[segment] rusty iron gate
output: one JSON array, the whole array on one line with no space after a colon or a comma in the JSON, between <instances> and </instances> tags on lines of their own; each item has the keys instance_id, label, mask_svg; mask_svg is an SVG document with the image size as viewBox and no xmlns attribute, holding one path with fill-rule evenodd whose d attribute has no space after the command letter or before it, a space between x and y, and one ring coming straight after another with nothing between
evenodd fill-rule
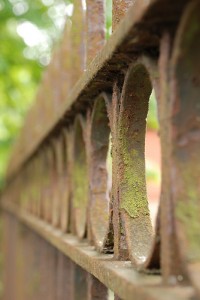
<instances>
[{"instance_id":1,"label":"rusty iron gate","mask_svg":"<svg viewBox=\"0 0 200 300\"><path fill-rule=\"evenodd\" d=\"M53 58L44 75L35 104L27 116L24 127L17 142L8 168L7 181L2 200L4 226L5 276L4 300L45 299L49 300L120 299L132 300L189 299L200 299L200 103L200 1L178 0L113 0L113 32L110 39L105 43L105 0L74 0L74 9L71 22L67 22L61 42L54 52ZM146 191L144 146L149 98L153 88L157 99L162 159L162 178L159 208L154 233L151 224ZM109 176L106 165L109 144L112 144L112 179Z\"/></svg>"}]
</instances>

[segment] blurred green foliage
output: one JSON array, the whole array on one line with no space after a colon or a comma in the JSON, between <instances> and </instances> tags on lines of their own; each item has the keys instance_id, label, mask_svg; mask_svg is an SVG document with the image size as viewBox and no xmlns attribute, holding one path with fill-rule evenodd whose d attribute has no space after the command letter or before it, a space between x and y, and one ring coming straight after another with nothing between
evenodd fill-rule
<instances>
[{"instance_id":1,"label":"blurred green foliage","mask_svg":"<svg viewBox=\"0 0 200 300\"><path fill-rule=\"evenodd\" d=\"M112 32L112 0L106 0L106 38L108 39L110 36Z\"/></svg>"},{"instance_id":2,"label":"blurred green foliage","mask_svg":"<svg viewBox=\"0 0 200 300\"><path fill-rule=\"evenodd\" d=\"M0 300L2 300L3 290L3 268L4 264L3 259L3 241L2 243L3 239L3 227L2 229L3 225L2 218L0 218Z\"/></svg>"},{"instance_id":3,"label":"blurred green foliage","mask_svg":"<svg viewBox=\"0 0 200 300\"><path fill-rule=\"evenodd\" d=\"M18 133L23 123L23 119L33 100L39 83L44 66L49 63L52 46L57 41L64 24L64 20L69 13L70 9L71 1L53 0L0 0L0 187L3 182L3 177L10 152L11 146L15 140Z\"/></svg>"},{"instance_id":4,"label":"blurred green foliage","mask_svg":"<svg viewBox=\"0 0 200 300\"><path fill-rule=\"evenodd\" d=\"M161 180L161 171L159 166L155 163L154 163L150 160L146 159L145 163L146 177L146 181L147 183L152 182L159 184Z\"/></svg>"},{"instance_id":5,"label":"blurred green foliage","mask_svg":"<svg viewBox=\"0 0 200 300\"><path fill-rule=\"evenodd\" d=\"M149 110L147 116L147 130L159 131L158 115L157 108L157 103L154 90L153 89L149 100ZM161 178L161 174L160 167L151 161L146 157L146 162L145 160L146 168L146 178L147 182L151 182L151 181L155 182L160 183Z\"/></svg>"},{"instance_id":6,"label":"blurred green foliage","mask_svg":"<svg viewBox=\"0 0 200 300\"><path fill-rule=\"evenodd\" d=\"M158 130L159 127L158 120L157 103L154 90L153 90L150 97L149 102L149 109L147 117L147 129L154 130Z\"/></svg>"}]
</instances>

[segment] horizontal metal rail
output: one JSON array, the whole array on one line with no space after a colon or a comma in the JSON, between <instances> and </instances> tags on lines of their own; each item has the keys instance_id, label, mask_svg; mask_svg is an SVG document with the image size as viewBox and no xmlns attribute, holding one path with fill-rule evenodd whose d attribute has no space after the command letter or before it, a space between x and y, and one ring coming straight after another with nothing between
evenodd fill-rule
<instances>
[{"instance_id":1,"label":"horizontal metal rail","mask_svg":"<svg viewBox=\"0 0 200 300\"><path fill-rule=\"evenodd\" d=\"M60 251L70 258L89 273L92 274L110 289L116 292L117 295L123 299L132 300L133 298L137 300L150 299L148 300L167 299L173 299L182 300L191 299L195 293L191 286L185 286L177 287L179 286L168 287L163 284L162 279L160 275L146 274L138 273L131 265L131 261L116 261L113 256L113 254L101 254L94 250L94 246L89 245L85 239L81 241L76 237L70 234L65 234L60 230L29 214L21 212L12 204L8 203L4 203L3 208L9 213L16 217L34 231Z\"/></svg>"}]
</instances>

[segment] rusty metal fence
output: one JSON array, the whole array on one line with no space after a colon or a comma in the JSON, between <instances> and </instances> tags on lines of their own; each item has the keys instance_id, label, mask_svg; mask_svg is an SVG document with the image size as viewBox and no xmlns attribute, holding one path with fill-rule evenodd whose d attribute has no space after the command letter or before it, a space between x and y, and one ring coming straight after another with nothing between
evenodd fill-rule
<instances>
[{"instance_id":1,"label":"rusty metal fence","mask_svg":"<svg viewBox=\"0 0 200 300\"><path fill-rule=\"evenodd\" d=\"M200 142L200 1L172 0L113 0L113 33L110 39L105 43L105 15L104 0L74 0L74 9L71 23L67 22L62 40L45 74L37 96L36 103L28 115L10 162L7 179L2 201L4 225L5 273L5 300L44 299L52 300L117 299L197 299L200 295L200 160L199 156ZM162 159L162 178L160 200L155 230L152 229L146 191L145 168L145 137L149 98L153 88L157 99ZM107 158L111 144L112 174L108 172Z\"/></svg>"}]
</instances>

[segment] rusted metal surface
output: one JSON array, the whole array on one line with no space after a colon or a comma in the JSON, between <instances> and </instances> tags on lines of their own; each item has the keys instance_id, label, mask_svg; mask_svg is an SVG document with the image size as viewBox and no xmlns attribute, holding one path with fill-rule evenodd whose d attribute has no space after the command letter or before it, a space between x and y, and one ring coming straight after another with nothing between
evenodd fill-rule
<instances>
[{"instance_id":1,"label":"rusted metal surface","mask_svg":"<svg viewBox=\"0 0 200 300\"><path fill-rule=\"evenodd\" d=\"M7 264L7 265L4 272L4 292L3 297L6 299L14 299L15 295L16 283L16 273L17 271L15 259L16 240L17 238L16 231L17 227L16 226L15 219L9 219L9 215L5 212L2 216L3 228L3 237L2 241L3 245L3 249L4 259L6 260ZM11 273L10 271L12 268L13 272ZM10 286L12 286L12 289L10 289Z\"/></svg>"},{"instance_id":2,"label":"rusted metal surface","mask_svg":"<svg viewBox=\"0 0 200 300\"><path fill-rule=\"evenodd\" d=\"M112 101L112 105L110 105L109 110L110 122L111 126L112 138L112 158L113 156L112 164L112 168L113 172L112 177L112 191L113 213L113 218L114 240L114 250L115 258L118 259L124 260L128 259L128 253L127 246L124 229L122 222L121 217L119 206L119 186L118 165L119 161L118 136L118 128L119 110L120 106L121 88L122 83L120 81L116 81L113 87Z\"/></svg>"},{"instance_id":3,"label":"rusted metal surface","mask_svg":"<svg viewBox=\"0 0 200 300\"><path fill-rule=\"evenodd\" d=\"M60 226L61 214L61 212L62 192L64 192L62 179L63 173L63 168L65 167L64 158L64 142L62 133L61 131L61 135L60 135L54 140L55 156L55 167L54 171L55 173L55 177L53 181L54 191L52 214L53 218L52 221L53 226L57 227Z\"/></svg>"},{"instance_id":4,"label":"rusted metal surface","mask_svg":"<svg viewBox=\"0 0 200 300\"><path fill-rule=\"evenodd\" d=\"M69 140L68 135L68 131L66 130L64 130L63 135L64 140L63 141L64 144L62 156L63 158L63 164L61 176L60 180L61 188L61 218L60 223L61 221L61 227L64 233L65 232L68 230L69 224L69 220L70 196L70 192L69 175L70 177L69 170L69 166L68 161L69 163L68 146Z\"/></svg>"},{"instance_id":5,"label":"rusted metal surface","mask_svg":"<svg viewBox=\"0 0 200 300\"><path fill-rule=\"evenodd\" d=\"M194 291L192 287L187 285L183 286L169 287L163 285L161 276L157 275L151 275L137 272L132 266L130 261L117 261L113 259L113 255L109 254L101 254L95 251L93 246L89 245L86 241L81 241L76 237L70 234L63 235L62 231L54 228L50 225L47 225L44 221L40 221L36 218L30 215L16 211L12 205L5 204L4 207L11 215L13 214L19 218L22 222L41 237L47 241L53 246L63 253L88 272L93 275L110 289L115 291L120 298L124 299L131 300L134 294L135 299L163 299L185 299L189 299L194 295Z\"/></svg>"},{"instance_id":6,"label":"rusted metal surface","mask_svg":"<svg viewBox=\"0 0 200 300\"><path fill-rule=\"evenodd\" d=\"M199 41L200 31L199 23L200 11L200 3L194 0L188 7L182 18L179 29L177 33L171 61L172 73L170 80L171 89L174 92L170 94L170 102L171 106L169 112L171 119L170 125L171 141L171 160L170 179L172 183L176 179L176 184L172 188L172 200L175 206L175 220L177 231L178 244L181 245L180 249L181 259L184 268L186 268L189 276L195 287L199 297L200 295L199 281L200 271L199 267L200 263L199 249L200 241L199 226L200 228L199 211L199 176L200 172L199 155L199 144L200 140L199 129L200 112L199 101L200 84L199 77L200 64L199 55L200 45Z\"/></svg>"},{"instance_id":7,"label":"rusted metal surface","mask_svg":"<svg viewBox=\"0 0 200 300\"><path fill-rule=\"evenodd\" d=\"M123 0L125 1L117 0L113 0L112 7L112 14L113 18L112 23L112 27L113 31L115 30L118 24L124 16L126 13L128 9L132 4L133 6L133 1L131 0Z\"/></svg>"},{"instance_id":8,"label":"rusted metal surface","mask_svg":"<svg viewBox=\"0 0 200 300\"><path fill-rule=\"evenodd\" d=\"M57 272L56 281L56 299L58 300L62 300L73 299L73 295L74 291L73 289L74 285L73 282L74 270L74 266L72 261L62 253L60 252L59 251L58 256Z\"/></svg>"},{"instance_id":9,"label":"rusted metal surface","mask_svg":"<svg viewBox=\"0 0 200 300\"><path fill-rule=\"evenodd\" d=\"M108 299L108 291L106 287L100 281L90 274L89 273L87 278L88 282L88 285L87 290L88 288L87 295L87 299L90 300L104 300Z\"/></svg>"},{"instance_id":10,"label":"rusted metal surface","mask_svg":"<svg viewBox=\"0 0 200 300\"><path fill-rule=\"evenodd\" d=\"M73 197L72 202L72 206L73 210L72 211L74 220L74 227L76 235L81 238L85 237L86 233L87 216L88 198L89 191L88 188L88 173L87 158L85 146L85 120L79 115L75 118L74 129L73 153L72 179L72 188L73 192L72 197Z\"/></svg>"},{"instance_id":11,"label":"rusted metal surface","mask_svg":"<svg viewBox=\"0 0 200 300\"><path fill-rule=\"evenodd\" d=\"M135 265L142 264L145 262L150 250L150 246L152 242L153 235L151 223L149 216L148 202L146 196L145 173L144 145L145 137L146 120L148 108L148 102L151 92L151 85L148 73L147 72L140 62L135 65L131 66L127 73L122 90L120 102L119 122L118 129L119 165L119 197L120 199L119 208L121 212L122 220L131 258Z\"/></svg>"},{"instance_id":12,"label":"rusted metal surface","mask_svg":"<svg viewBox=\"0 0 200 300\"><path fill-rule=\"evenodd\" d=\"M162 169L163 177L162 181L161 202L161 235L163 238L161 244L161 264L163 267L163 277L164 281L175 285L181 273L180 279L183 280L183 274L185 273L181 264L179 252L180 251L177 244L177 239L174 221L174 210L170 186L171 186L170 179L170 163L166 164L166 161L169 161L171 152L170 143L170 137L169 120L170 116L169 111L170 102L169 100L170 94L170 90L168 86L170 70L169 68L170 62L171 43L172 43L170 35L166 33L163 36L161 43L161 53L159 61L160 77L160 99L158 108L159 112L159 119L162 130L160 134L162 150ZM168 147L165 147L167 143Z\"/></svg>"},{"instance_id":13,"label":"rusted metal surface","mask_svg":"<svg viewBox=\"0 0 200 300\"><path fill-rule=\"evenodd\" d=\"M66 99L69 92L71 88L71 84L70 67L70 59L71 41L70 37L71 25L72 25L70 21L68 20L66 20L66 22L62 38L61 45L61 58L60 56L61 62L61 75L59 76L61 83L61 99L62 103Z\"/></svg>"},{"instance_id":14,"label":"rusted metal surface","mask_svg":"<svg viewBox=\"0 0 200 300\"><path fill-rule=\"evenodd\" d=\"M199 161L198 157L199 135L199 70L200 10L199 1L171 1L167 0L141 1L113 1L113 34L101 51L104 41L104 10L103 1L85 1L75 0L72 23L67 21L61 45L56 50L42 82L35 105L29 114L10 165L7 184L3 196L3 207L6 212L6 235L17 225L12 233L13 241L5 240L8 257L14 254L10 247L16 250L16 258L12 258L14 273L6 276L6 288L10 280L15 292L7 291L6 300L40 299L64 299L65 293L69 293L69 299L108 299L108 289L113 290L116 299L185 299L200 298L199 280L200 272L199 254L200 250L199 237L200 227L198 215L199 211ZM145 146L146 122L152 88L157 100L162 162L162 178L160 200L155 229L151 223L145 173ZM40 274L35 291L31 291L34 273ZM21 267L18 278L16 274L19 262ZM66 287L64 283L64 276L68 277ZM8 271L12 267L8 262Z\"/></svg>"},{"instance_id":15,"label":"rusted metal surface","mask_svg":"<svg viewBox=\"0 0 200 300\"><path fill-rule=\"evenodd\" d=\"M70 74L71 88L75 84L82 74L86 67L86 14L85 1L79 0L74 0L73 3L74 7L73 10L72 21L72 25L70 35L71 44L70 53Z\"/></svg>"},{"instance_id":16,"label":"rusted metal surface","mask_svg":"<svg viewBox=\"0 0 200 300\"><path fill-rule=\"evenodd\" d=\"M53 185L54 187L54 178L55 158L55 154L52 143L50 144L46 150L45 148L45 152L47 161L47 166L44 175L47 179L47 181L45 187L42 189L45 189L45 193L43 196L42 203L44 203L45 204L40 207L44 206L44 219L48 222L52 222L53 217L52 216L53 197L52 197L54 194Z\"/></svg>"},{"instance_id":17,"label":"rusted metal surface","mask_svg":"<svg viewBox=\"0 0 200 300\"><path fill-rule=\"evenodd\" d=\"M87 53L87 65L89 65L91 61L98 53L102 48L105 43L105 17L104 6L105 8L104 0L86 0L86 4L87 8L86 13L86 29L87 41L86 45Z\"/></svg>"},{"instance_id":18,"label":"rusted metal surface","mask_svg":"<svg viewBox=\"0 0 200 300\"><path fill-rule=\"evenodd\" d=\"M111 220L112 216L111 190L112 184L112 176L110 168L112 164L109 146L111 137L107 107L111 101L111 96L102 93L95 101L91 119L90 131L90 147L89 152L91 156L90 167L91 165L90 176L90 199L89 220L95 246L101 251L108 251L113 249L113 241L112 224Z\"/></svg>"}]
</instances>

